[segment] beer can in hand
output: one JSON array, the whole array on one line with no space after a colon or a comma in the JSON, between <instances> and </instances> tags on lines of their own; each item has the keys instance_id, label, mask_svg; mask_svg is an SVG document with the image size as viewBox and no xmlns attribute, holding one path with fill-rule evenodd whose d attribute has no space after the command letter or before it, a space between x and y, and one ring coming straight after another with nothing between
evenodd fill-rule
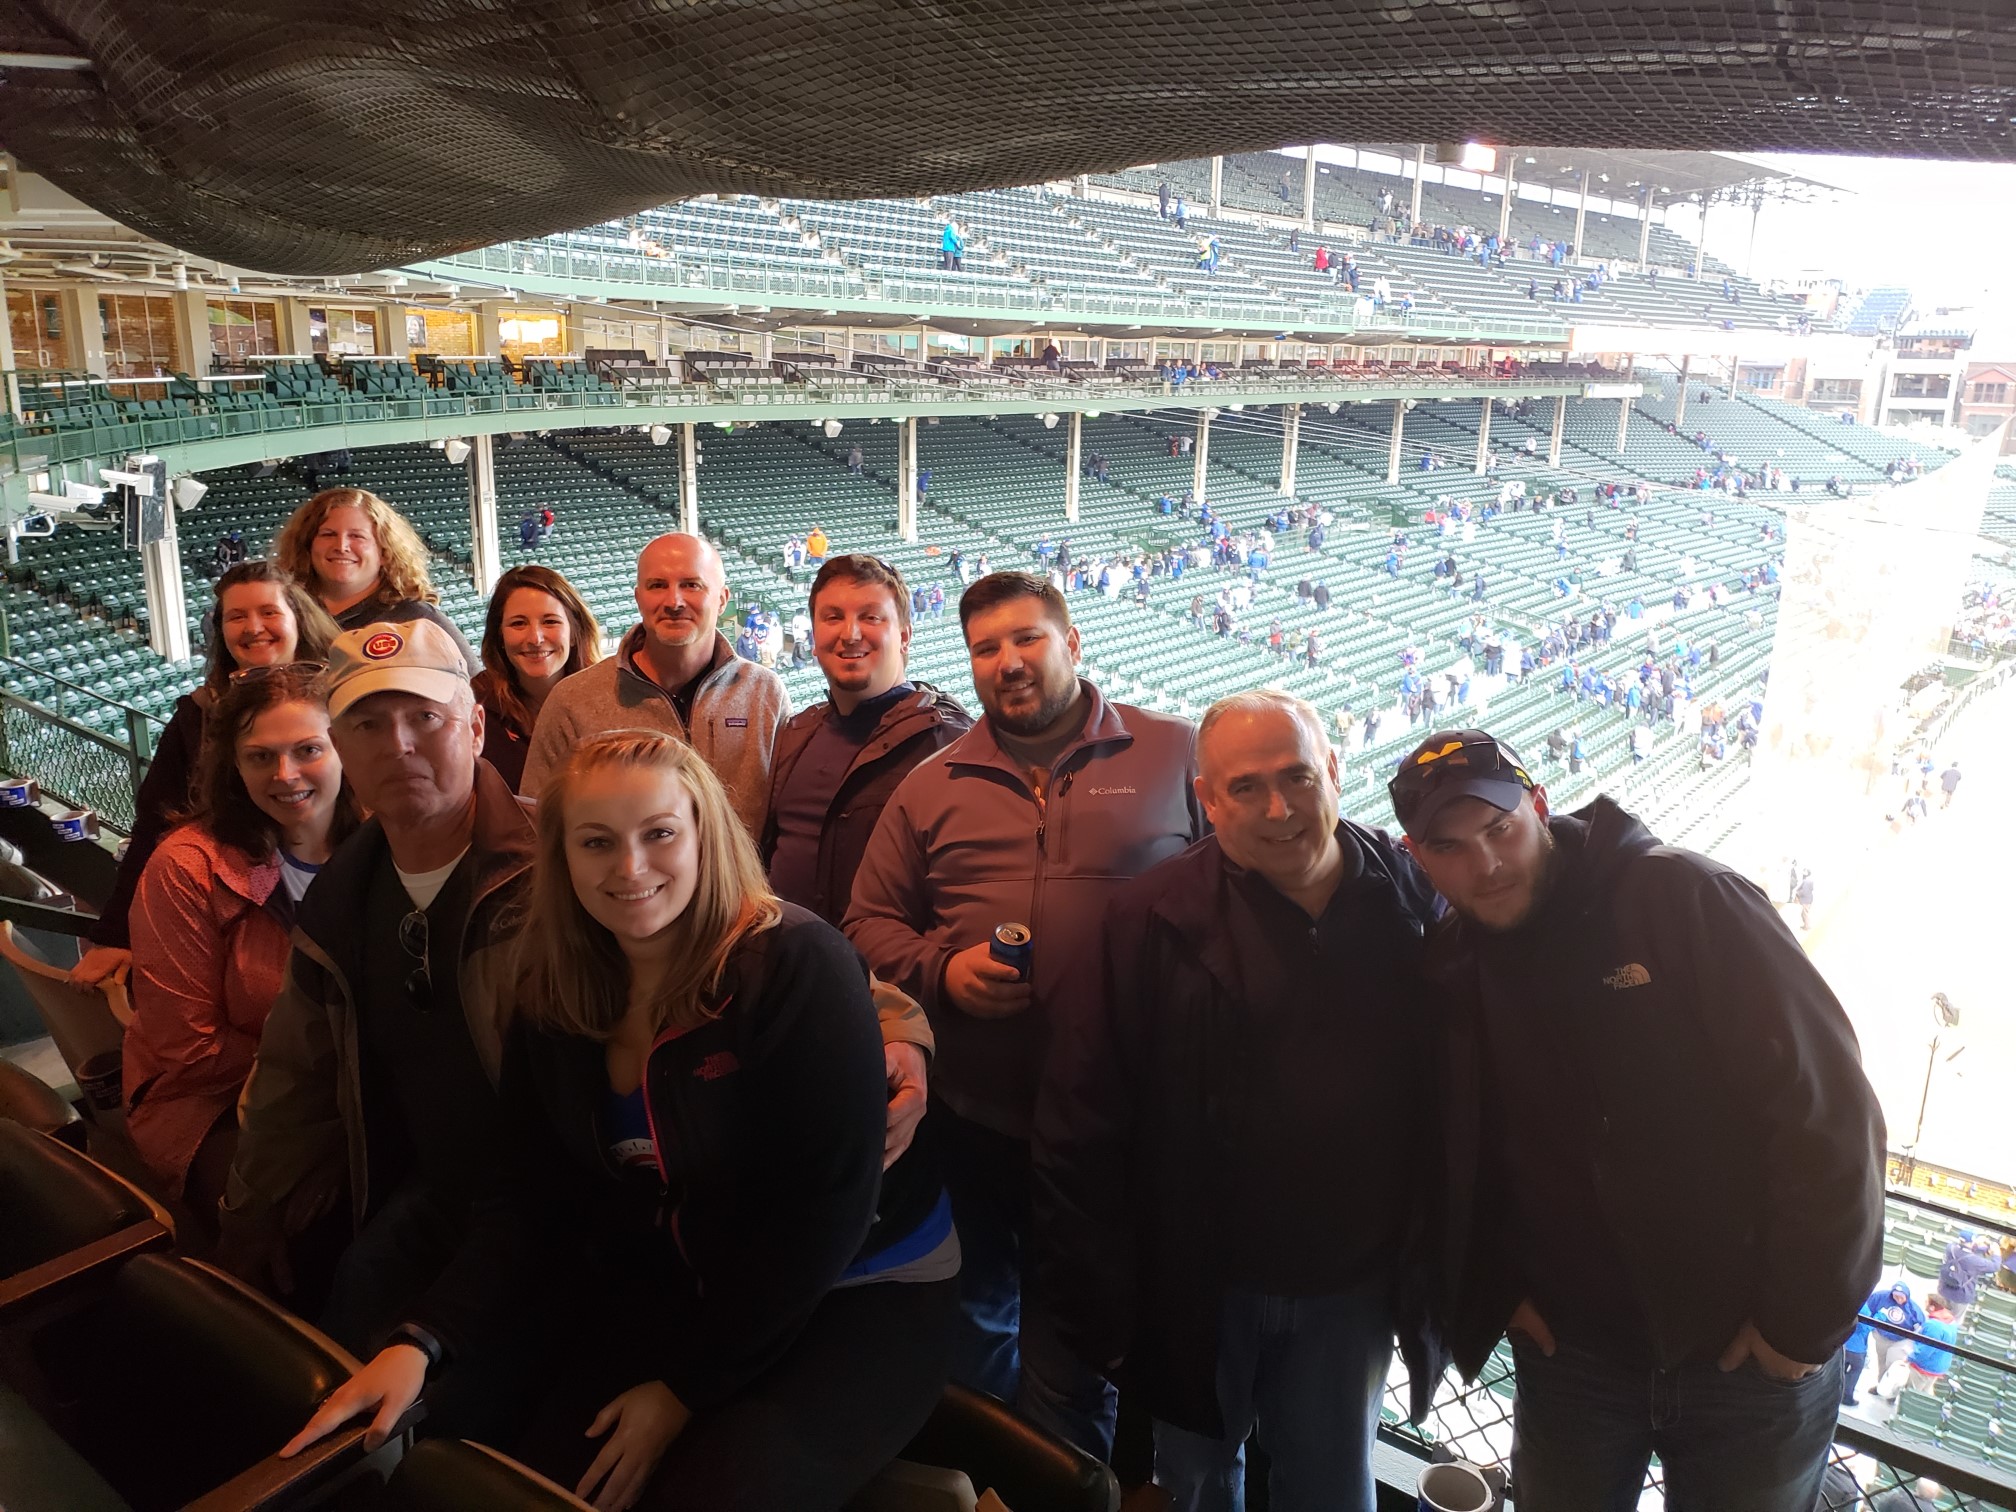
<instances>
[{"instance_id":1,"label":"beer can in hand","mask_svg":"<svg viewBox=\"0 0 2016 1512\"><path fill-rule=\"evenodd\" d=\"M1033 957L1033 934L1028 926L1020 923L1005 923L996 927L990 942L990 954L993 959L1013 966L1017 972L1017 980L1026 982L1030 979Z\"/></svg>"}]
</instances>

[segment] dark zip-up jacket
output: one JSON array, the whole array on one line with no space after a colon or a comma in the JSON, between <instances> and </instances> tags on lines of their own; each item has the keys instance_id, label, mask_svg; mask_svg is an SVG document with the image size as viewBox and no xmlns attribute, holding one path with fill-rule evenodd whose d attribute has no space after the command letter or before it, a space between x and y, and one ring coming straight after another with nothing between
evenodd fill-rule
<instances>
[{"instance_id":1,"label":"dark zip-up jacket","mask_svg":"<svg viewBox=\"0 0 2016 1512\"><path fill-rule=\"evenodd\" d=\"M389 845L375 818L337 849L298 908L285 982L265 1025L251 1076L240 1104L241 1134L222 1209L225 1225L277 1228L292 1196L312 1182L345 1179L354 1223L361 1228L382 1194L372 1191L355 986L366 979L363 932L358 928L373 877ZM466 865L474 866L466 890L450 879L469 904L452 931L430 914L435 959L458 961L456 991L477 1055L494 1085L501 1061L501 1034L512 982L510 921L533 859L534 831L530 813L487 762L476 761L476 822ZM500 1307L524 1277L520 1230L505 1205L483 1202L492 1172L471 1172L472 1225L455 1257L408 1315L451 1347Z\"/></svg>"},{"instance_id":2,"label":"dark zip-up jacket","mask_svg":"<svg viewBox=\"0 0 2016 1512\"><path fill-rule=\"evenodd\" d=\"M780 925L746 938L729 959L711 1016L687 1031L668 1030L651 1046L642 1084L664 1190L657 1230L670 1232L671 1245L622 1247L627 1255L653 1254L665 1265L666 1313L686 1326L641 1318L628 1357L640 1380L661 1379L687 1407L697 1412L723 1403L783 1356L849 1264L913 1232L934 1211L941 1189L934 1165L913 1149L885 1177L881 1166L886 1096L882 1044L865 966L839 931L788 903ZM608 1154L606 1056L601 1042L527 1028L513 1034L504 1076L507 1119L536 1122L550 1147L542 1191L552 1206L540 1227L616 1241L635 1214Z\"/></svg>"},{"instance_id":3,"label":"dark zip-up jacket","mask_svg":"<svg viewBox=\"0 0 2016 1512\"><path fill-rule=\"evenodd\" d=\"M852 896L854 877L884 807L910 769L972 728L972 718L955 699L927 684L918 683L915 693L885 710L875 730L855 756L832 799L823 823L818 849L816 894L798 901L836 927L844 917ZM759 841L764 866L770 866L778 841L777 807L799 759L827 717L830 704L822 701L789 718L780 730L772 757L772 777L768 812Z\"/></svg>"},{"instance_id":4,"label":"dark zip-up jacket","mask_svg":"<svg viewBox=\"0 0 2016 1512\"><path fill-rule=\"evenodd\" d=\"M1510 937L1483 936L1452 914L1430 935L1430 975L1448 993L1443 1022L1447 1210L1443 1270L1448 1337L1465 1378L1475 1377L1526 1289L1512 1221L1481 1115L1492 1070L1483 1024L1485 994L1503 995L1498 1010L1531 1018L1535 1035L1557 1022L1576 1038L1566 1061L1587 1066L1595 1147L1590 1166L1603 1222L1615 1239L1659 1366L1714 1360L1748 1319L1774 1348L1795 1361L1822 1363L1843 1344L1880 1269L1885 1129L1846 1014L1763 893L1740 874L1700 854L1662 845L1636 818L1602 797L1575 814L1549 820L1559 841L1552 900L1536 923Z\"/></svg>"},{"instance_id":5,"label":"dark zip-up jacket","mask_svg":"<svg viewBox=\"0 0 2016 1512\"><path fill-rule=\"evenodd\" d=\"M1209 1436L1224 1432L1216 1388L1219 1322L1228 1269L1229 1224L1238 1207L1229 1160L1245 1128L1268 1112L1250 1104L1250 1013L1228 906L1229 864L1213 835L1126 885L1108 908L1099 974L1056 1015L1033 1142L1037 1278L1069 1347L1094 1370L1124 1359L1123 1376L1154 1417ZM1345 820L1339 837L1349 849L1344 882L1364 967L1339 992L1375 997L1377 1011L1429 1010L1420 970L1421 937L1435 907L1432 889L1388 837ZM1421 1416L1447 1363L1428 1308L1433 1251L1426 1235L1431 1215L1424 1186L1422 1208L1405 1221L1405 1252L1394 1257L1394 1319ZM1435 1150L1437 1112L1423 1102L1406 1126L1391 1129L1391 1147L1366 1158L1418 1161ZM1351 1204L1350 1191L1309 1190L1306 1201Z\"/></svg>"}]
</instances>

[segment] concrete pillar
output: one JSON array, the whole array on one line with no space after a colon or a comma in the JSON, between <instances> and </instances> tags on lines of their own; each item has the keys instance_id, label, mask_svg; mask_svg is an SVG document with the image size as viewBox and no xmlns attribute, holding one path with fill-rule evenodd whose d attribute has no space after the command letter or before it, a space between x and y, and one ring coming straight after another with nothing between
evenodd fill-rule
<instances>
[{"instance_id":1,"label":"concrete pillar","mask_svg":"<svg viewBox=\"0 0 2016 1512\"><path fill-rule=\"evenodd\" d=\"M1208 407L1198 412L1194 449L1192 490L1199 505L1207 500L1207 464L1210 422L1214 411Z\"/></svg>"},{"instance_id":2,"label":"concrete pillar","mask_svg":"<svg viewBox=\"0 0 2016 1512\"><path fill-rule=\"evenodd\" d=\"M16 352L13 344L11 320L0 320L0 371L6 374L6 402L8 413L18 420L22 416ZM4 310L5 281L0 278L0 310ZM11 550L15 544L11 533L7 541ZM0 511L0 520L5 518L4 511Z\"/></svg>"},{"instance_id":3,"label":"concrete pillar","mask_svg":"<svg viewBox=\"0 0 2016 1512\"><path fill-rule=\"evenodd\" d=\"M1498 233L1501 245L1509 239L1512 204L1515 191L1514 170L1515 151L1508 147L1501 150L1505 152L1504 189Z\"/></svg>"},{"instance_id":4,"label":"concrete pillar","mask_svg":"<svg viewBox=\"0 0 2016 1512\"><path fill-rule=\"evenodd\" d=\"M771 331L763 331L758 338L757 362L766 367L774 360L775 333Z\"/></svg>"},{"instance_id":5,"label":"concrete pillar","mask_svg":"<svg viewBox=\"0 0 2016 1512\"><path fill-rule=\"evenodd\" d=\"M1417 144L1414 179L1412 192L1409 229L1421 220L1422 193L1427 155L1427 144Z\"/></svg>"},{"instance_id":6,"label":"concrete pillar","mask_svg":"<svg viewBox=\"0 0 2016 1512\"><path fill-rule=\"evenodd\" d=\"M1070 523L1077 523L1080 517L1080 495L1082 468L1082 412L1074 411L1068 416L1068 431L1066 464L1067 474L1065 486L1065 520Z\"/></svg>"},{"instance_id":7,"label":"concrete pillar","mask_svg":"<svg viewBox=\"0 0 2016 1512\"><path fill-rule=\"evenodd\" d=\"M1740 356L1732 354L1729 363L1729 380L1727 392L1728 397L1733 400L1738 397L1739 389L1739 378Z\"/></svg>"},{"instance_id":8,"label":"concrete pillar","mask_svg":"<svg viewBox=\"0 0 2016 1512\"><path fill-rule=\"evenodd\" d=\"M503 572L494 458L494 444L492 435L480 434L469 438L471 453L467 461L468 491L472 537L472 572L477 593L487 599Z\"/></svg>"},{"instance_id":9,"label":"concrete pillar","mask_svg":"<svg viewBox=\"0 0 2016 1512\"><path fill-rule=\"evenodd\" d=\"M506 307L502 301L484 300L477 306L475 328L475 356L494 357L501 354L501 314Z\"/></svg>"},{"instance_id":10,"label":"concrete pillar","mask_svg":"<svg viewBox=\"0 0 2016 1512\"><path fill-rule=\"evenodd\" d=\"M1305 148L1305 161L1302 198L1302 228L1306 231L1314 230L1315 214L1314 208L1318 166L1313 143Z\"/></svg>"},{"instance_id":11,"label":"concrete pillar","mask_svg":"<svg viewBox=\"0 0 2016 1512\"><path fill-rule=\"evenodd\" d=\"M1388 448L1386 482L1390 485L1399 483L1403 429L1407 403L1400 398L1392 402L1392 417Z\"/></svg>"},{"instance_id":12,"label":"concrete pillar","mask_svg":"<svg viewBox=\"0 0 2016 1512\"><path fill-rule=\"evenodd\" d=\"M309 313L309 301L298 298L288 298L280 301L279 319L282 325L280 336L283 353L307 358L313 352L312 325Z\"/></svg>"},{"instance_id":13,"label":"concrete pillar","mask_svg":"<svg viewBox=\"0 0 2016 1512\"><path fill-rule=\"evenodd\" d=\"M176 354L183 370L196 378L207 376L211 366L211 349L207 299L200 290L177 291L172 297Z\"/></svg>"},{"instance_id":14,"label":"concrete pillar","mask_svg":"<svg viewBox=\"0 0 2016 1512\"><path fill-rule=\"evenodd\" d=\"M378 335L378 347L380 355L405 359L411 357L411 345L408 339L406 321L406 307L402 304L387 304L378 307L379 326Z\"/></svg>"},{"instance_id":15,"label":"concrete pillar","mask_svg":"<svg viewBox=\"0 0 2016 1512\"><path fill-rule=\"evenodd\" d=\"M1627 448L1629 422L1632 411L1632 400L1628 395L1619 399L1620 406L1619 419L1615 450L1621 457Z\"/></svg>"},{"instance_id":16,"label":"concrete pillar","mask_svg":"<svg viewBox=\"0 0 2016 1512\"><path fill-rule=\"evenodd\" d=\"M1481 476L1485 473L1490 450L1490 433L1493 410L1493 400L1487 396L1481 402L1474 473Z\"/></svg>"},{"instance_id":17,"label":"concrete pillar","mask_svg":"<svg viewBox=\"0 0 2016 1512\"><path fill-rule=\"evenodd\" d=\"M1109 338L1101 337L1095 340L1094 347L1094 359L1100 371L1104 372L1109 358Z\"/></svg>"},{"instance_id":18,"label":"concrete pillar","mask_svg":"<svg viewBox=\"0 0 2016 1512\"><path fill-rule=\"evenodd\" d=\"M679 425L679 436L681 463L679 502L680 529L683 534L700 535L700 518L698 486L699 449L697 423L689 421Z\"/></svg>"},{"instance_id":19,"label":"concrete pillar","mask_svg":"<svg viewBox=\"0 0 2016 1512\"><path fill-rule=\"evenodd\" d=\"M1586 166L1581 173L1577 204L1573 247L1575 256L1579 259L1584 254L1584 238L1589 195L1590 171Z\"/></svg>"},{"instance_id":20,"label":"concrete pillar","mask_svg":"<svg viewBox=\"0 0 2016 1512\"><path fill-rule=\"evenodd\" d=\"M98 290L94 287L80 287L63 290L59 296L60 317L71 336L71 350L77 362L85 371L100 377L105 376L107 368Z\"/></svg>"},{"instance_id":21,"label":"concrete pillar","mask_svg":"<svg viewBox=\"0 0 2016 1512\"><path fill-rule=\"evenodd\" d=\"M175 508L172 497L162 501L164 529L162 540L142 546L143 583L148 614L150 647L166 660L179 663L190 659L191 649Z\"/></svg>"},{"instance_id":22,"label":"concrete pillar","mask_svg":"<svg viewBox=\"0 0 2016 1512\"><path fill-rule=\"evenodd\" d=\"M1678 396L1675 408L1674 423L1677 429L1684 427L1689 391L1689 380L1691 365L1691 354L1683 356L1678 377Z\"/></svg>"},{"instance_id":23,"label":"concrete pillar","mask_svg":"<svg viewBox=\"0 0 2016 1512\"><path fill-rule=\"evenodd\" d=\"M1298 404L1282 406L1283 445L1277 492L1284 497L1293 497L1296 489L1296 477L1302 407Z\"/></svg>"},{"instance_id":24,"label":"concrete pillar","mask_svg":"<svg viewBox=\"0 0 2016 1512\"><path fill-rule=\"evenodd\" d=\"M1074 197L1082 198L1089 198L1089 176L1081 173L1073 181L1073 189Z\"/></svg>"},{"instance_id":25,"label":"concrete pillar","mask_svg":"<svg viewBox=\"0 0 2016 1512\"><path fill-rule=\"evenodd\" d=\"M1550 437L1548 455L1548 466L1559 469L1565 428L1565 418L1567 399L1566 395L1556 395L1555 408Z\"/></svg>"},{"instance_id":26,"label":"concrete pillar","mask_svg":"<svg viewBox=\"0 0 2016 1512\"><path fill-rule=\"evenodd\" d=\"M1224 160L1222 156L1213 156L1210 161L1209 196L1209 217L1215 219L1219 217L1222 206L1222 189Z\"/></svg>"},{"instance_id":27,"label":"concrete pillar","mask_svg":"<svg viewBox=\"0 0 2016 1512\"><path fill-rule=\"evenodd\" d=\"M1639 239L1638 262L1642 269L1647 263L1649 256L1649 233L1651 225L1651 203L1653 187L1649 182L1643 186L1640 203L1641 230Z\"/></svg>"},{"instance_id":28,"label":"concrete pillar","mask_svg":"<svg viewBox=\"0 0 2016 1512\"><path fill-rule=\"evenodd\" d=\"M899 439L899 534L904 541L915 543L919 538L917 491L918 462L917 457L918 419L913 416L900 422Z\"/></svg>"}]
</instances>

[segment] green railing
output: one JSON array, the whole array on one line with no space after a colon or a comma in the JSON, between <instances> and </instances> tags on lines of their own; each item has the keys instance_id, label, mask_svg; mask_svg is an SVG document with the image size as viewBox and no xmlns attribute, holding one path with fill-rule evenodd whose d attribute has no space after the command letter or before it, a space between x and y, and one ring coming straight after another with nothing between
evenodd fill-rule
<instances>
[{"instance_id":1,"label":"green railing","mask_svg":"<svg viewBox=\"0 0 2016 1512\"><path fill-rule=\"evenodd\" d=\"M0 656L0 770L34 778L49 796L95 811L110 828L129 833L136 817L135 798L165 723L151 715L13 659Z\"/></svg>"},{"instance_id":2,"label":"green railing","mask_svg":"<svg viewBox=\"0 0 2016 1512\"><path fill-rule=\"evenodd\" d=\"M942 274L888 270L869 273L839 265L790 264L712 252L703 264L562 236L511 242L438 258L408 270L437 278L458 269L503 277L555 279L618 290L647 289L661 296L743 294L786 305L801 299L839 306L867 303L910 305L921 311L971 308L1026 312L1038 319L1066 314L1112 320L1176 320L1230 322L1261 331L1306 330L1336 339L1374 330L1399 337L1489 338L1558 347L1566 337L1560 323L1480 317L1461 311L1413 311L1400 318L1383 313L1368 324L1358 321L1354 302L1310 306L1291 300L1237 300L1215 296L1193 299L1169 292L1060 290Z\"/></svg>"}]
</instances>

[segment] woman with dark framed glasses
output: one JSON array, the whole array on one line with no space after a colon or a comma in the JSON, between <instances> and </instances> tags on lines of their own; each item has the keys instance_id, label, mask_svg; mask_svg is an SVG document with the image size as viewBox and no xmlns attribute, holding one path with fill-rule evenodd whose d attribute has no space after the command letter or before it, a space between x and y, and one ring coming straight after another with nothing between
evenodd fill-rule
<instances>
[{"instance_id":1,"label":"woman with dark framed glasses","mask_svg":"<svg viewBox=\"0 0 2016 1512\"><path fill-rule=\"evenodd\" d=\"M542 1232L580 1241L570 1350L523 1456L600 1509L734 1507L746 1512L790 1512L843 1505L921 1426L944 1386L956 1299L958 1244L928 1139L882 1170L886 1088L880 1035L866 967L843 936L812 914L777 899L718 778L683 740L639 729L588 740L544 787L520 959L518 1017L502 1075L507 1117L545 1157L532 1162Z\"/></svg>"},{"instance_id":2,"label":"woman with dark framed glasses","mask_svg":"<svg viewBox=\"0 0 2016 1512\"><path fill-rule=\"evenodd\" d=\"M294 907L336 845L358 826L359 812L330 739L324 670L318 662L250 665L230 674L211 714L211 736L198 774L195 816L167 835L148 862L132 908L135 1014L124 1041L123 1078L129 1132L140 1155L168 1195L188 1206L181 1242L208 1243L237 1139L236 1103L254 1062L262 1026L281 985Z\"/></svg>"},{"instance_id":3,"label":"woman with dark framed glasses","mask_svg":"<svg viewBox=\"0 0 2016 1512\"><path fill-rule=\"evenodd\" d=\"M215 583L204 682L178 700L152 755L148 772L136 795L136 819L113 888L89 937L89 947L72 973L72 980L85 987L107 979L131 960L128 917L141 876L176 816L189 809L209 711L223 695L233 673L248 668L323 661L339 629L317 601L274 560L256 559L234 565Z\"/></svg>"}]
</instances>

